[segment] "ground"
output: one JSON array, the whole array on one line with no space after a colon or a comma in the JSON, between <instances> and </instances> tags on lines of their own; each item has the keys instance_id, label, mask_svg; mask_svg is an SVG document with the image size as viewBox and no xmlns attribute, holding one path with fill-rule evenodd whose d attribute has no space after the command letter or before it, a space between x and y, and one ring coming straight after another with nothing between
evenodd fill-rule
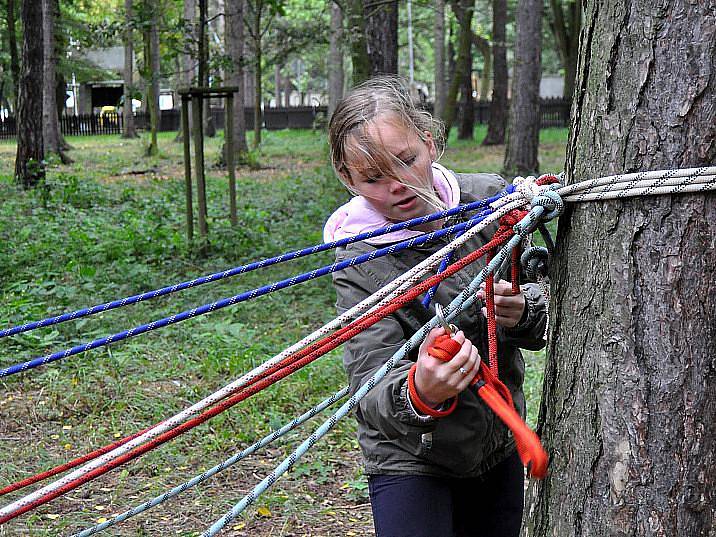
<instances>
[{"instance_id":1,"label":"ground","mask_svg":"<svg viewBox=\"0 0 716 537\"><path fill-rule=\"evenodd\" d=\"M168 132L160 138L160 157L143 158L144 139L126 141L114 136L72 138L74 164L64 166L51 162L47 186L27 193L15 187L11 177L15 147L13 142L0 142L0 287L0 326L5 327L137 293L320 242L322 221L347 196L326 165L325 135L314 131L268 133L261 150L251 155L261 169L240 168L238 178L240 226L229 226L226 171L208 169L210 248L206 258L187 246L184 234L182 146ZM171 416L293 343L332 317L334 300L329 279L324 278L118 344L0 380L0 487L54 466ZM345 382L338 350L305 369L153 452L0 527L0 535L58 535L80 530L177 485L255 441L336 390ZM372 535L372 522L352 419L345 419L249 510L229 525L223 535L299 536ZM263 270L98 316L1 340L0 366L5 366L156 319L331 262L330 253ZM198 535L232 506L324 419L324 415L205 483L106 532L110 535ZM499 171L503 147L485 148L470 142L452 142L441 162L457 170ZM545 170L560 170L564 154L565 130L544 130L541 157ZM541 372L540 355L528 359L527 395L534 420ZM207 164L217 161L221 139L207 140Z\"/></svg>"}]
</instances>

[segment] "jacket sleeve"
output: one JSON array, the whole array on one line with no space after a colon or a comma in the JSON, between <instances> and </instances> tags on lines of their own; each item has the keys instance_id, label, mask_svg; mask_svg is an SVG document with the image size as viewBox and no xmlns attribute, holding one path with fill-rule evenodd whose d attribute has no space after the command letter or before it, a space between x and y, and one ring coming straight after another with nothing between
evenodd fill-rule
<instances>
[{"instance_id":1,"label":"jacket sleeve","mask_svg":"<svg viewBox=\"0 0 716 537\"><path fill-rule=\"evenodd\" d=\"M547 319L545 299L538 285L533 283L530 283L521 285L522 290L525 297L526 307L523 317L515 327L511 328L500 328L503 340L515 346L534 351L542 349L545 345L545 341L543 337L546 329Z\"/></svg>"},{"instance_id":2,"label":"jacket sleeve","mask_svg":"<svg viewBox=\"0 0 716 537\"><path fill-rule=\"evenodd\" d=\"M419 417L413 410L409 402L406 388L408 371L414 362L406 356L360 401L357 411L363 420L371 427L378 430L389 439L396 438L412 432L426 432L434 429L436 421ZM351 393L354 393L378 371L402 346L406 341L406 335L403 328L395 316L391 315L380 320L345 343L343 361L350 383ZM337 310L340 315L370 295L378 289L377 281L363 265L333 273L333 281L337 295Z\"/></svg>"}]
</instances>

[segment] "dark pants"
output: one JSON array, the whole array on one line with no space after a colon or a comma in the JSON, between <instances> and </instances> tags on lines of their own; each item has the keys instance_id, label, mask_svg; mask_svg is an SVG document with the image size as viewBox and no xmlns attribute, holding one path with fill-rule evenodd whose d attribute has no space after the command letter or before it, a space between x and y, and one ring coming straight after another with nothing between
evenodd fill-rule
<instances>
[{"instance_id":1,"label":"dark pants","mask_svg":"<svg viewBox=\"0 0 716 537\"><path fill-rule=\"evenodd\" d=\"M453 479L424 476L408 476L375 475L368 478L370 496L377 537L517 537L520 531L524 501L524 478L523 467L516 453L479 478L465 479Z\"/></svg>"}]
</instances>

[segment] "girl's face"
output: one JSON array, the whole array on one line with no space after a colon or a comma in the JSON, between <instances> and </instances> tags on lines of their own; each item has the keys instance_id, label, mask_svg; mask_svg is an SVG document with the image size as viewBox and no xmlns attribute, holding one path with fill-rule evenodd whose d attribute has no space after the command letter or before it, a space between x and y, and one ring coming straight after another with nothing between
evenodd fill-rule
<instances>
[{"instance_id":1,"label":"girl's face","mask_svg":"<svg viewBox=\"0 0 716 537\"><path fill-rule=\"evenodd\" d=\"M393 116L378 116L366 126L365 134L370 141L370 146L380 148L380 155L368 156L361 152L355 138L348 142L346 165L348 172L347 181L356 192L368 200L378 212L391 221L402 221L431 213L435 210L426 200L416 194L411 186L421 190L433 190L432 162L438 156L431 132L424 132L422 139L418 132L402 123ZM379 168L375 162L381 162Z\"/></svg>"}]
</instances>

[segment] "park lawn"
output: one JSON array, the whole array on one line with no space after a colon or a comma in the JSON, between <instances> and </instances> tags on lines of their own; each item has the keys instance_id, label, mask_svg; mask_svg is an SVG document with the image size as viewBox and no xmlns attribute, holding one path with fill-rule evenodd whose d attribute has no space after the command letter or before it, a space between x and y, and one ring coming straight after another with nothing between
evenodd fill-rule
<instances>
[{"instance_id":1,"label":"park lawn","mask_svg":"<svg viewBox=\"0 0 716 537\"><path fill-rule=\"evenodd\" d=\"M71 137L73 165L51 164L46 187L23 193L12 183L15 143L0 141L0 327L10 326L142 292L320 242L322 223L334 208L349 198L328 167L325 134L311 131L266 132L263 146L251 156L262 168L238 170L239 225L234 229L228 223L228 189L225 170L215 169L222 138L207 139L206 149L210 250L204 259L187 247L185 237L182 148L171 133L160 134L160 156L145 159L146 138L126 141L117 136ZM325 277L18 375L0 380L0 486L51 467L162 420L215 391L334 317L334 297L329 278ZM85 527L159 493L216 464L342 387L346 380L337 350L297 373L147 455L1 527L0 535L54 535ZM299 462L294 470L229 527L228 535L323 535L372 533L372 524L352 419L346 419ZM330 263L333 254L326 252L146 302L2 340L1 367L116 332ZM303 429L165 505L108 530L111 535L197 535L241 498L320 421L315 420ZM504 147L483 148L473 142L451 140L442 163L459 171L500 171ZM540 158L545 171L560 171L564 158L566 129L543 130ZM542 355L530 354L526 389L533 421L540 390ZM477 139L484 137L484 127L477 127Z\"/></svg>"}]
</instances>

